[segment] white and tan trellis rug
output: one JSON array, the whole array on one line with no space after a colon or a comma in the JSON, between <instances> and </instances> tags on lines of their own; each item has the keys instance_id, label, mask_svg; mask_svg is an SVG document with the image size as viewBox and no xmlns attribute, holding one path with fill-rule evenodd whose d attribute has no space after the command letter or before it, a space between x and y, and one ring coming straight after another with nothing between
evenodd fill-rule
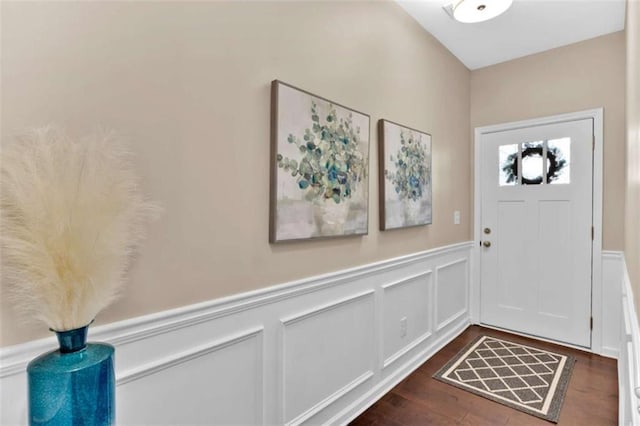
<instances>
[{"instance_id":1,"label":"white and tan trellis rug","mask_svg":"<svg viewBox=\"0 0 640 426\"><path fill-rule=\"evenodd\" d=\"M480 336L461 351L434 375L436 379L521 411L552 422L557 423L565 394L575 360L572 356L564 355L487 336Z\"/></svg>"}]
</instances>

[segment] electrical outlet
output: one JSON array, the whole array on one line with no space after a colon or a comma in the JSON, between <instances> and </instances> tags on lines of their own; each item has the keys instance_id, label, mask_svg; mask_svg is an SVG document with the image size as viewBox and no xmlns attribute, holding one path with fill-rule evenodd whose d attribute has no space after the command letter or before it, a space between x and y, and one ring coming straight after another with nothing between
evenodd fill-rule
<instances>
[{"instance_id":1,"label":"electrical outlet","mask_svg":"<svg viewBox=\"0 0 640 426\"><path fill-rule=\"evenodd\" d=\"M454 210L454 223L455 225L459 225L460 223L460 211L456 210L455 212Z\"/></svg>"},{"instance_id":2,"label":"electrical outlet","mask_svg":"<svg viewBox=\"0 0 640 426\"><path fill-rule=\"evenodd\" d=\"M400 319L400 337L405 337L407 334L407 317L404 317Z\"/></svg>"}]
</instances>

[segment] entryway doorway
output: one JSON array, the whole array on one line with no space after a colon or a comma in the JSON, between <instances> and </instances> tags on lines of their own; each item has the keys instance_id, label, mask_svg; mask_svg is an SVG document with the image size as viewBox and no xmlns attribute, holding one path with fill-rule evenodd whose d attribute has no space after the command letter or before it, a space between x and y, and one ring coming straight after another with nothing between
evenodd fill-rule
<instances>
[{"instance_id":1,"label":"entryway doorway","mask_svg":"<svg viewBox=\"0 0 640 426\"><path fill-rule=\"evenodd\" d=\"M601 218L594 215L601 200L601 185L594 179L595 117L578 113L488 127L476 130L476 195L476 234L478 246L479 284L479 319L481 324L581 347L592 349L594 245L596 238L596 224L600 225Z\"/></svg>"}]
</instances>

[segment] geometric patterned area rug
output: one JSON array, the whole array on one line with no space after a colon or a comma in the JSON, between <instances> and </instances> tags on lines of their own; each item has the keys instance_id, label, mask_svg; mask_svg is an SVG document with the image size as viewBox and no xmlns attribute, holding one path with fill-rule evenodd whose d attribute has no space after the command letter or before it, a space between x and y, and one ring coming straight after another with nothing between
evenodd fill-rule
<instances>
[{"instance_id":1,"label":"geometric patterned area rug","mask_svg":"<svg viewBox=\"0 0 640 426\"><path fill-rule=\"evenodd\" d=\"M537 417L557 423L575 359L571 356L564 355L487 336L480 336L462 350L433 376L436 379Z\"/></svg>"}]
</instances>

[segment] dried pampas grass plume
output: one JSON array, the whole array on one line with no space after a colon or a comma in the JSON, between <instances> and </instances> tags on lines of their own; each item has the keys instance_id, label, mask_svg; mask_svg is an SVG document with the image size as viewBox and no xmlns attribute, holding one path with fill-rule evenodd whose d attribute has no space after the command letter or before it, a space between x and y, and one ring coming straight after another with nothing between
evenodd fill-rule
<instances>
[{"instance_id":1,"label":"dried pampas grass plume","mask_svg":"<svg viewBox=\"0 0 640 426\"><path fill-rule=\"evenodd\" d=\"M31 131L1 150L0 236L2 244L2 284L19 309L29 316L43 321L51 328L58 331L70 330L89 324L101 310L115 300L124 282L124 275L136 246L142 241L144 224L157 213L158 208L146 201L140 190L137 177L132 169L130 155L113 133L105 132L76 141L59 128L49 126Z\"/></svg>"}]
</instances>

